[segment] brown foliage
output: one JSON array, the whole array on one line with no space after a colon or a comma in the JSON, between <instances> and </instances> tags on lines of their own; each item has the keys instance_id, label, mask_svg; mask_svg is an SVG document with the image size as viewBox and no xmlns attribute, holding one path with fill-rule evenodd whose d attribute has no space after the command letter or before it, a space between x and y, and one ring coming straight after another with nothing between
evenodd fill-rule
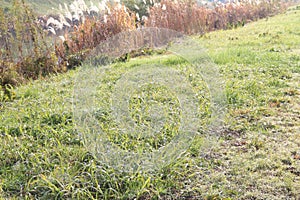
<instances>
[{"instance_id":1,"label":"brown foliage","mask_svg":"<svg viewBox=\"0 0 300 200\"><path fill-rule=\"evenodd\" d=\"M199 6L194 2L162 0L160 4L157 4L151 8L148 20L145 22L145 26L152 27L168 28L188 34L203 34L206 32L221 29L225 29L238 26L254 20L275 14L283 10L285 6L278 1L263 1L260 3L251 3L247 2L241 3L236 3L220 4L216 5L212 8L201 6Z\"/></svg>"},{"instance_id":2,"label":"brown foliage","mask_svg":"<svg viewBox=\"0 0 300 200\"><path fill-rule=\"evenodd\" d=\"M124 6L120 8L113 8L110 15L104 15L97 19L93 18L88 18L85 23L81 24L75 29L71 32L65 34L65 41L57 44L55 49L58 57L63 60L61 64L66 64L69 68L74 66L74 64L78 64L84 59L88 52L99 44L104 40L110 37L123 31L134 30L136 26L135 14L128 12Z\"/></svg>"},{"instance_id":3,"label":"brown foliage","mask_svg":"<svg viewBox=\"0 0 300 200\"><path fill-rule=\"evenodd\" d=\"M38 25L35 19L35 15L31 11L24 2L15 1L11 13L5 13L0 9L0 25L1 29L0 42L1 47L0 56L0 85L9 85L7 84L15 85L19 84L30 78L35 79L43 75L57 71L56 58L52 56L51 44L48 44L46 36L43 30Z\"/></svg>"},{"instance_id":4,"label":"brown foliage","mask_svg":"<svg viewBox=\"0 0 300 200\"><path fill-rule=\"evenodd\" d=\"M220 4L211 8L198 6L194 1L182 1L162 0L160 4L156 4L150 8L148 20L138 23L135 13L131 12L124 6L118 5L116 6L108 5L110 12L98 14L97 16L87 17L84 23L74 24L64 35L65 40L61 41L57 38L49 35L38 22L37 18L28 7L23 0L15 0L11 12L7 14L0 8L0 86L5 86L2 88L11 88L11 85L17 85L24 82L29 79L36 79L51 73L63 72L80 64L92 49L108 38L124 31L134 30L138 27L144 26L151 27L166 28L188 34L203 34L210 31L235 27L254 20L272 15L281 11L285 8L285 4L283 4L278 1L263 1L260 3L238 3Z\"/></svg>"}]
</instances>

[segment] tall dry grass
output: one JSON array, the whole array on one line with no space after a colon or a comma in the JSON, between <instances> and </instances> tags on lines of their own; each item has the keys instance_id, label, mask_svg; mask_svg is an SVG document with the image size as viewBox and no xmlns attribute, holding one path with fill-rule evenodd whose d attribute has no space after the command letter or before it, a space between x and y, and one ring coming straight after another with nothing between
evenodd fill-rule
<instances>
[{"instance_id":1,"label":"tall dry grass","mask_svg":"<svg viewBox=\"0 0 300 200\"><path fill-rule=\"evenodd\" d=\"M22 83L29 79L34 79L60 70L56 64L56 57L53 53L53 47L51 50L51 44L47 42L48 40L45 33L36 21L36 17L28 6L24 2L24 0L20 1L15 0L10 12L8 13L0 9L0 76L0 86L7 88L11 88L12 85L17 85Z\"/></svg>"},{"instance_id":2,"label":"tall dry grass","mask_svg":"<svg viewBox=\"0 0 300 200\"><path fill-rule=\"evenodd\" d=\"M192 1L178 1L162 0L162 1L150 8L149 17L145 23L146 26L151 27L155 27L168 28L188 34L203 34L209 31L221 29L225 29L234 27L245 24L245 23L272 15L280 12L285 9L285 5L279 1L269 1L251 2L247 1L235 3L229 3L225 4L221 3L215 5L211 8L203 6L198 6L196 2Z\"/></svg>"},{"instance_id":3,"label":"tall dry grass","mask_svg":"<svg viewBox=\"0 0 300 200\"><path fill-rule=\"evenodd\" d=\"M33 80L47 75L51 73L63 72L80 64L91 49L98 45L102 41L120 32L135 29L136 25L135 13L130 12L125 6L114 6L108 5L109 13L98 15L86 16L83 23L72 24L74 25L64 33L64 42L54 35L50 35L48 30L43 27L37 19L32 10L25 4L24 0L15 0L9 13L5 13L4 10L0 9L0 65L0 90L3 88L9 100L12 87L23 83L31 79Z\"/></svg>"},{"instance_id":4,"label":"tall dry grass","mask_svg":"<svg viewBox=\"0 0 300 200\"><path fill-rule=\"evenodd\" d=\"M129 11L124 5L120 7L112 7L109 15L103 15L98 18L87 18L84 23L81 24L72 31L65 34L65 41L57 44L55 50L57 55L60 59L62 65L65 65L71 68L83 61L88 52L98 45L104 40L110 37L123 31L133 30L136 29L136 23L135 14Z\"/></svg>"},{"instance_id":5,"label":"tall dry grass","mask_svg":"<svg viewBox=\"0 0 300 200\"><path fill-rule=\"evenodd\" d=\"M149 6L147 13L148 17L145 17L139 21L136 14L123 5L117 2L104 4L100 2L97 9L93 4L89 9L86 5L83 0L80 0L82 6L70 9L65 5L64 16L59 15L58 24L53 27L47 27L41 24L38 18L28 6L24 2L24 0L14 0L12 8L9 13L1 9L0 10L0 85L10 98L9 92L13 86L23 83L30 79L36 79L51 73L63 72L78 65L83 61L90 51L100 43L110 37L123 31L134 30L145 26L150 27L156 27L172 29L187 34L203 34L207 32L219 29L226 29L242 25L248 22L275 14L285 9L286 4L276 0L266 0L251 3L246 1L240 3L218 4L212 7L198 6L194 0L184 1L162 0L159 4L152 0L151 3L144 5ZM72 27L63 28L63 35L50 35L46 28L56 28L55 31L62 30L59 23ZM63 39L61 41L58 36Z\"/></svg>"}]
</instances>

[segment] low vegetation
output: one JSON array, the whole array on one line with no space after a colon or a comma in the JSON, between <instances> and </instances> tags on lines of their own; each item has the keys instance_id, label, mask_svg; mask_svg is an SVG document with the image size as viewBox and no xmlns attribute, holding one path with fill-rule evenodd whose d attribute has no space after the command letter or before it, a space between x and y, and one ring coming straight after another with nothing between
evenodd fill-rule
<instances>
[{"instance_id":1,"label":"low vegetation","mask_svg":"<svg viewBox=\"0 0 300 200\"><path fill-rule=\"evenodd\" d=\"M30 81L27 85L16 88L9 88L12 101L0 101L0 198L57 199L73 198L80 199L300 199L300 117L300 90L299 86L300 76L300 26L300 13L299 6L290 8L282 14L254 22L233 30L221 30L194 37L208 52L211 58L217 65L225 81L228 110L222 130L216 134L218 140L212 141L209 147L204 147L201 138L196 137L191 146L181 158L157 171L149 173L141 171L132 173L109 168L86 149L74 127L72 100L75 82L79 69L71 70L63 74L53 75L42 80ZM133 58L126 62L117 62L112 65L113 72L122 73L132 68L149 62L180 69L189 65L186 61L173 55L164 53ZM108 88L114 85L116 76L112 74L105 79ZM106 88L97 88L100 94ZM5 96L2 91L0 97Z\"/></svg>"}]
</instances>

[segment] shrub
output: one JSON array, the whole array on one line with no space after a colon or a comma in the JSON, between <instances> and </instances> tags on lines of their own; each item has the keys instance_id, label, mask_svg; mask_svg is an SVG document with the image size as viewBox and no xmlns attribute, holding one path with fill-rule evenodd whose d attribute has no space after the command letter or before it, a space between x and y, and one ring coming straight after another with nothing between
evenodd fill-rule
<instances>
[{"instance_id":1,"label":"shrub","mask_svg":"<svg viewBox=\"0 0 300 200\"><path fill-rule=\"evenodd\" d=\"M30 78L35 79L46 74L59 71L56 64L56 58L52 53L51 44L47 42L48 40L44 31L38 26L35 16L29 7L22 1L15 0L10 12L6 13L2 10L0 10L0 27L1 31L0 40L1 47L0 56L1 59L0 64L0 85L17 85L25 81Z\"/></svg>"}]
</instances>

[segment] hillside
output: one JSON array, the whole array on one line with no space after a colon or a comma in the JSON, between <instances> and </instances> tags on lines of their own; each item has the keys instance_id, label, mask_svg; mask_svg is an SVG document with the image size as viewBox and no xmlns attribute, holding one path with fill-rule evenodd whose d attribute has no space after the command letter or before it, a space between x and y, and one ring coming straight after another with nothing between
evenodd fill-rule
<instances>
[{"instance_id":1,"label":"hillside","mask_svg":"<svg viewBox=\"0 0 300 200\"><path fill-rule=\"evenodd\" d=\"M65 3L69 4L73 2L72 0L66 0L62 1L56 0L25 0L25 3L29 4L37 14L41 15L48 14L52 14L57 12L55 11L59 8L59 4L61 4ZM14 0L2 0L1 5L1 7L8 8L10 7L13 1Z\"/></svg>"},{"instance_id":2,"label":"hillside","mask_svg":"<svg viewBox=\"0 0 300 200\"><path fill-rule=\"evenodd\" d=\"M16 96L12 102L0 102L0 198L57 199L78 199L300 199L300 41L300 6L291 8L283 14L254 22L232 30L211 32L202 36L192 37L206 49L209 56L218 68L224 81L227 104L227 111L222 129L213 136L208 137L211 141L204 142L203 136L196 136L188 150L179 158L159 170L150 173L140 170L133 173L115 169L109 166L102 160L98 160L83 144L79 131L75 129L73 98L74 86L82 69L72 70L64 74L55 75L17 88L12 93ZM119 136L111 115L111 103L119 101L110 100L109 94L116 97L120 94L111 93L121 75L130 73L132 69L147 64L163 65L188 74L189 63L185 60L169 53L160 53L151 56L147 55L131 59L127 62L114 63L104 77L102 86L96 88L96 93L105 99L98 104L105 107L97 113L100 121L104 124L102 128L123 148L133 150L135 145L139 147L147 143L143 140L135 140L131 144L130 137L120 138L114 136ZM174 93L168 93L168 89L156 86L157 93L148 93L144 91L143 95L153 94L163 96L162 101L177 106L178 102L173 99ZM136 98L132 100L133 118L139 115L144 104ZM171 120L177 120L176 115L182 114L175 108Z\"/></svg>"}]
</instances>

